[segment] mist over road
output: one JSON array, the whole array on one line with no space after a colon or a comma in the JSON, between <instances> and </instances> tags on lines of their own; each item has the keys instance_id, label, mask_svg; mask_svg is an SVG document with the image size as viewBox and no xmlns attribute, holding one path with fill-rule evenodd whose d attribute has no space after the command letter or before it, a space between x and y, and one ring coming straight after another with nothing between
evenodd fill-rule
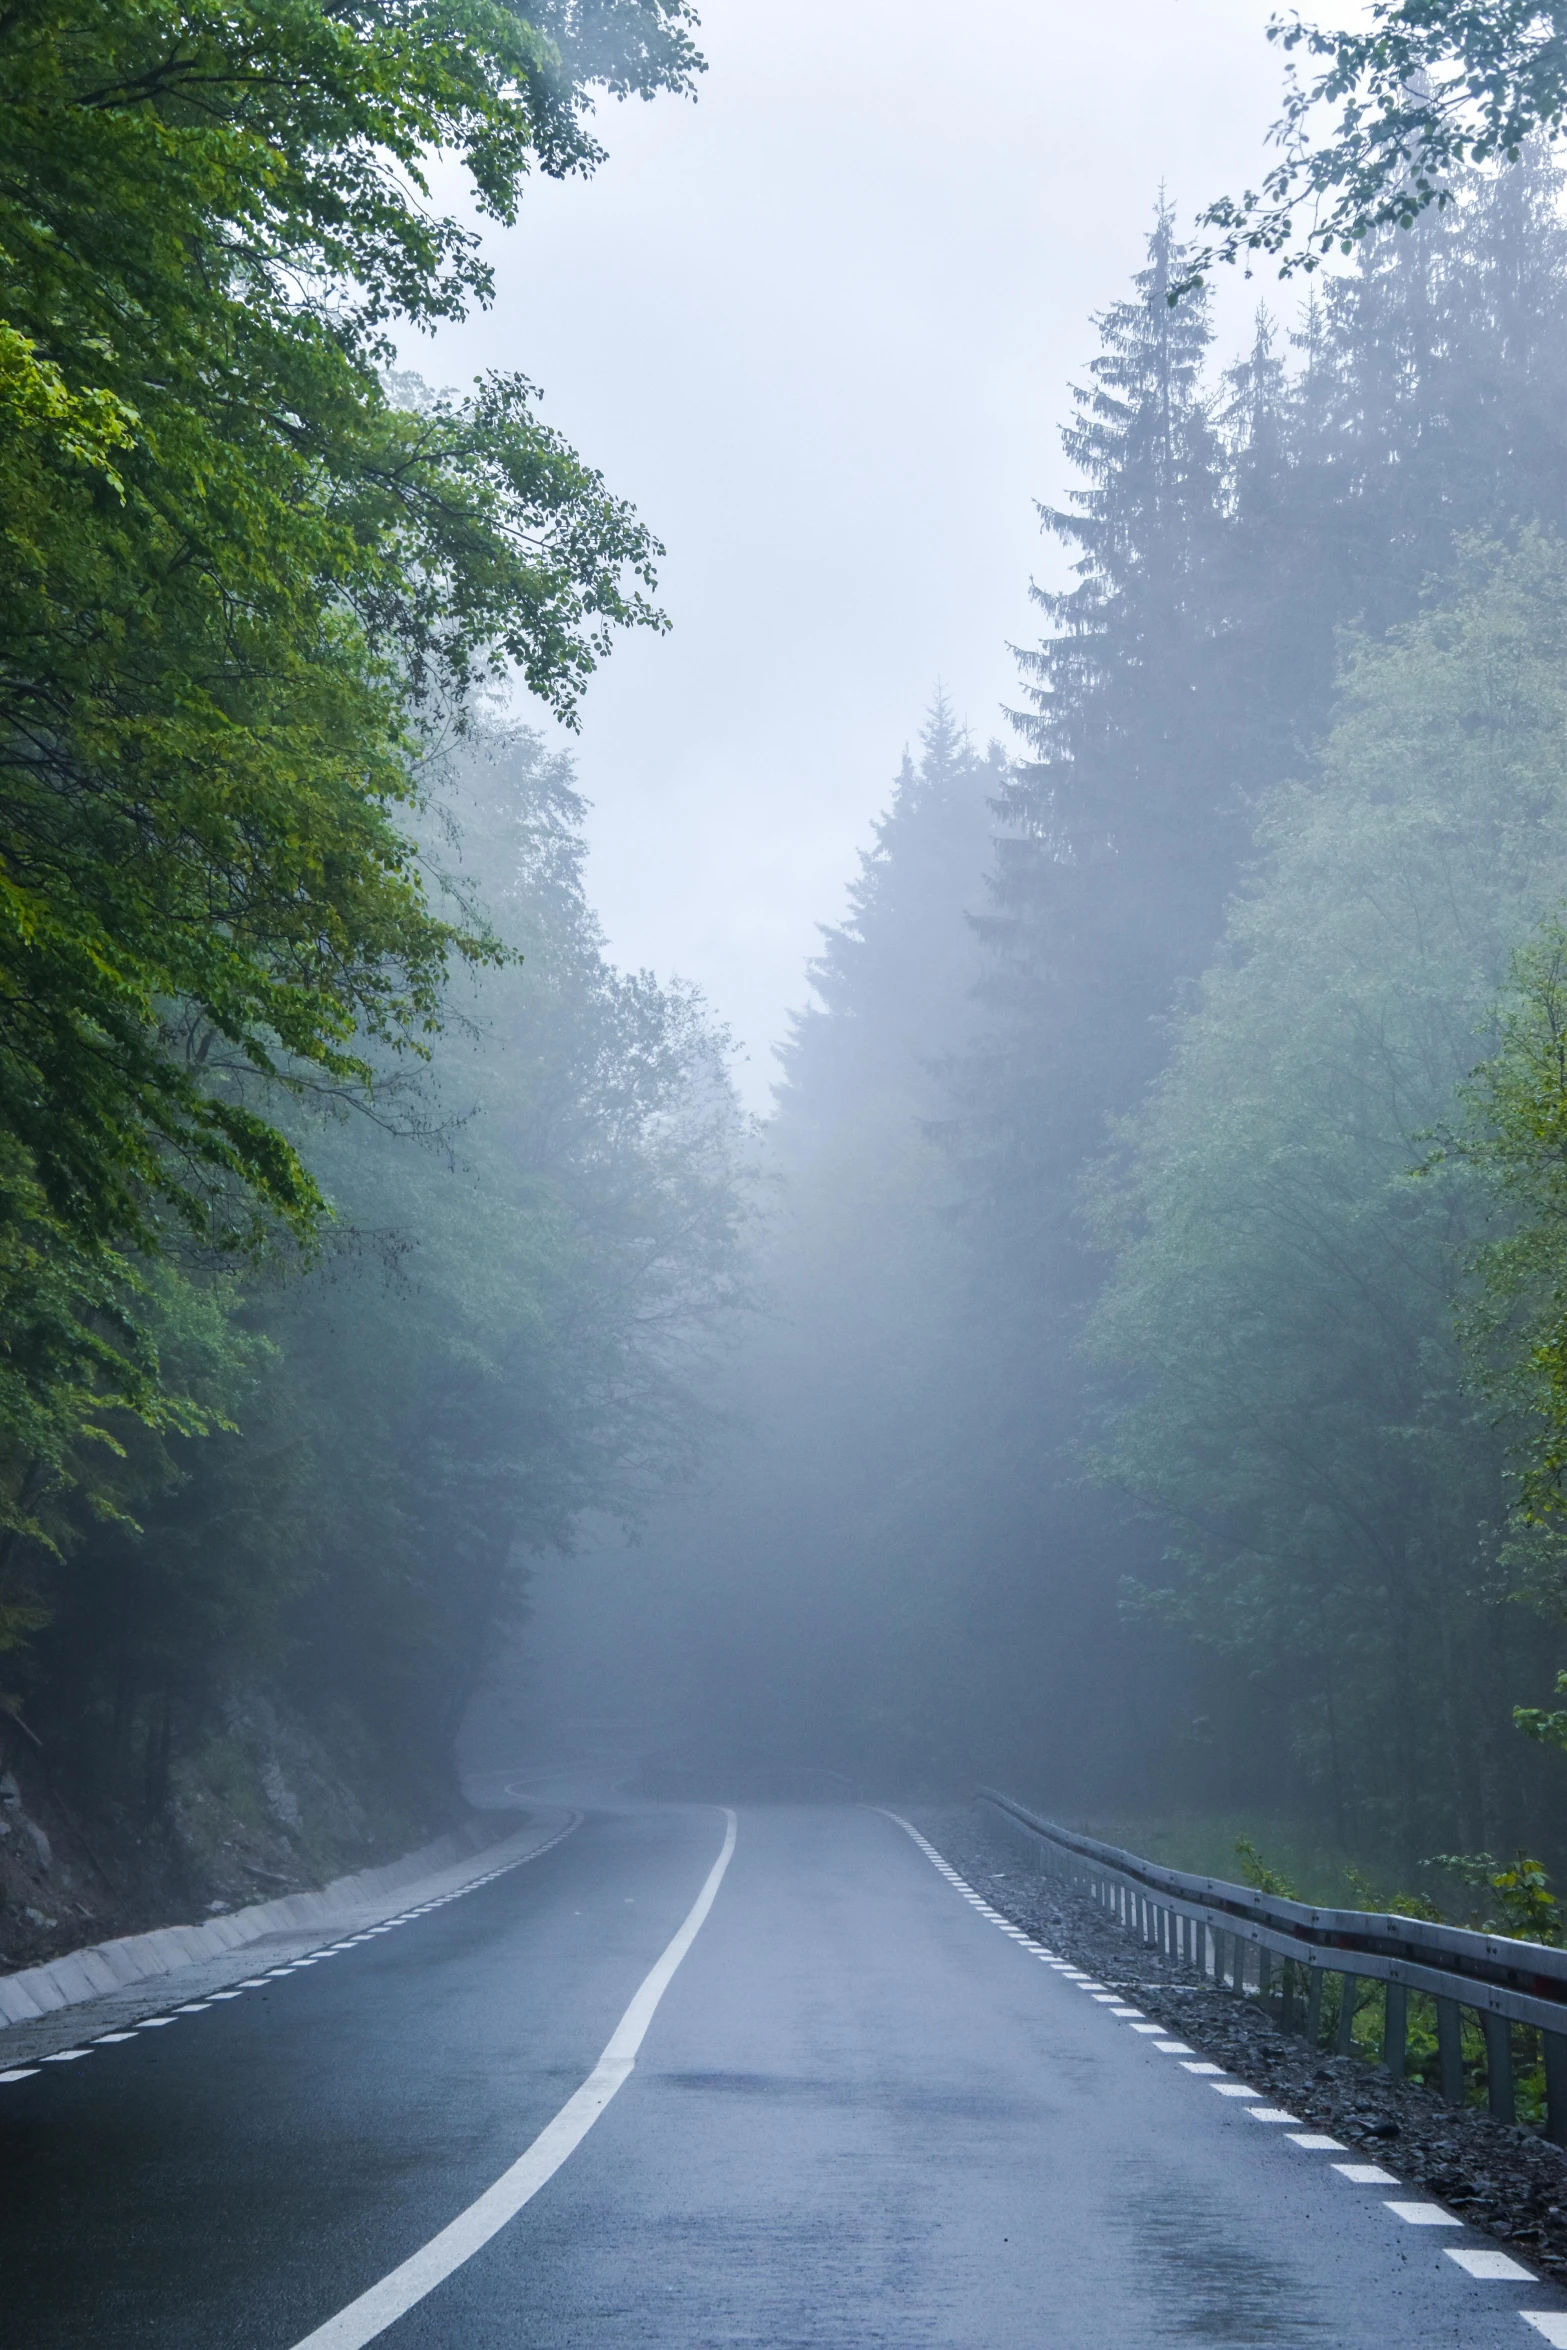
<instances>
[{"instance_id":1,"label":"mist over road","mask_svg":"<svg viewBox=\"0 0 1567 2350\"><path fill-rule=\"evenodd\" d=\"M1360 2347L1523 2344L1520 2308L1550 2305L1547 2289L1471 2279L1447 2255L1468 2233L1398 2217L1396 2184L1358 2183L1233 2097L985 1909L890 1815L862 1807L745 1807L728 1871L655 2008L626 2082L526 2207L379 2337L400 2350L755 2344L1034 2346L1081 2350L1124 2340ZM0 2258L8 2345L294 2348L466 2211L552 2122L597 2065L722 1855L724 1813L697 1804L602 1810L534 1862L320 1965L0 2089Z\"/></svg>"}]
</instances>

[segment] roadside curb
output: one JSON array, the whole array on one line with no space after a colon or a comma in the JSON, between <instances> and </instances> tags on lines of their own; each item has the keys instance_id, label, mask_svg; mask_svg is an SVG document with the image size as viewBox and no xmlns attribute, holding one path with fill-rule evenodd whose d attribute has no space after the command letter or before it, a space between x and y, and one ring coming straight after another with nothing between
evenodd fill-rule
<instances>
[{"instance_id":1,"label":"roadside curb","mask_svg":"<svg viewBox=\"0 0 1567 2350\"><path fill-rule=\"evenodd\" d=\"M475 1874L508 1864L560 1835L577 1817L562 1807L530 1808L526 1826L498 1834L482 1820L451 1831L395 1861L333 1880L323 1887L254 1904L197 1925L165 1927L84 1947L47 1963L0 1977L0 2027L37 2022L60 2009L104 1997L245 1947L271 1935L327 1928L358 1920L386 1906L399 1907L412 1886L447 1891Z\"/></svg>"}]
</instances>

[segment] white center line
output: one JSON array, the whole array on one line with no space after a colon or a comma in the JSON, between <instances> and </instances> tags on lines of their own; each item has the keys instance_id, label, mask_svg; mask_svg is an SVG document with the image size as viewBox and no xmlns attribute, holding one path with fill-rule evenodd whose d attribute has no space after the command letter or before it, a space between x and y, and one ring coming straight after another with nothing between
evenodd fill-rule
<instances>
[{"instance_id":1,"label":"white center line","mask_svg":"<svg viewBox=\"0 0 1567 2350\"><path fill-rule=\"evenodd\" d=\"M630 2076L638 2050L663 1995L711 1909L735 1848L738 1820L727 1806L724 1844L687 1917L639 1987L590 2076L512 2166L487 2191L410 2258L294 2346L294 2350L361 2350L476 2253L532 2199L568 2158Z\"/></svg>"}]
</instances>

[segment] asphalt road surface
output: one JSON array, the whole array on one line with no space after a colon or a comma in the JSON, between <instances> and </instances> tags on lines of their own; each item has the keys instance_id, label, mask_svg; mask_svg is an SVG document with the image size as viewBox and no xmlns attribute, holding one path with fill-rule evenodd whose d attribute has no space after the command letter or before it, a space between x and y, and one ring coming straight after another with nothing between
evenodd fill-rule
<instances>
[{"instance_id":1,"label":"asphalt road surface","mask_svg":"<svg viewBox=\"0 0 1567 2350\"><path fill-rule=\"evenodd\" d=\"M1567 2312L1553 2287L1482 2272L1507 2256L1391 2180L1343 2175L1367 2167L1192 2066L1201 2062L999 1923L889 1815L852 1806L742 1809L725 1873L726 1815L694 1806L596 1812L554 1849L474 1892L319 1959L0 2086L0 2338L8 2350L285 2350L374 2339L395 2350L691 2350L717 2345L1082 2350L1151 2343L1312 2346L1312 2350L1485 2350L1567 2340Z\"/></svg>"}]
</instances>

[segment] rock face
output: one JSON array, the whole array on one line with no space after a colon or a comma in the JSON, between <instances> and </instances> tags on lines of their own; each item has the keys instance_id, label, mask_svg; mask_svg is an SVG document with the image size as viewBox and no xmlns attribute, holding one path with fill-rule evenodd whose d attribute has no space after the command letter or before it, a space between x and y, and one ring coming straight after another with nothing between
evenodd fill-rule
<instances>
[{"instance_id":1,"label":"rock face","mask_svg":"<svg viewBox=\"0 0 1567 2350\"><path fill-rule=\"evenodd\" d=\"M36 1741L0 1713L0 1973L17 1972L112 1937L210 1918L313 1886L400 1854L446 1827L461 1809L455 1783L410 1785L345 1708L320 1721L307 1721L265 1690L233 1691L221 1714L185 1732L162 1774L149 1774L135 1750L80 1785L63 1763L52 1774ZM156 1776L160 1791L154 1806L147 1793Z\"/></svg>"}]
</instances>

